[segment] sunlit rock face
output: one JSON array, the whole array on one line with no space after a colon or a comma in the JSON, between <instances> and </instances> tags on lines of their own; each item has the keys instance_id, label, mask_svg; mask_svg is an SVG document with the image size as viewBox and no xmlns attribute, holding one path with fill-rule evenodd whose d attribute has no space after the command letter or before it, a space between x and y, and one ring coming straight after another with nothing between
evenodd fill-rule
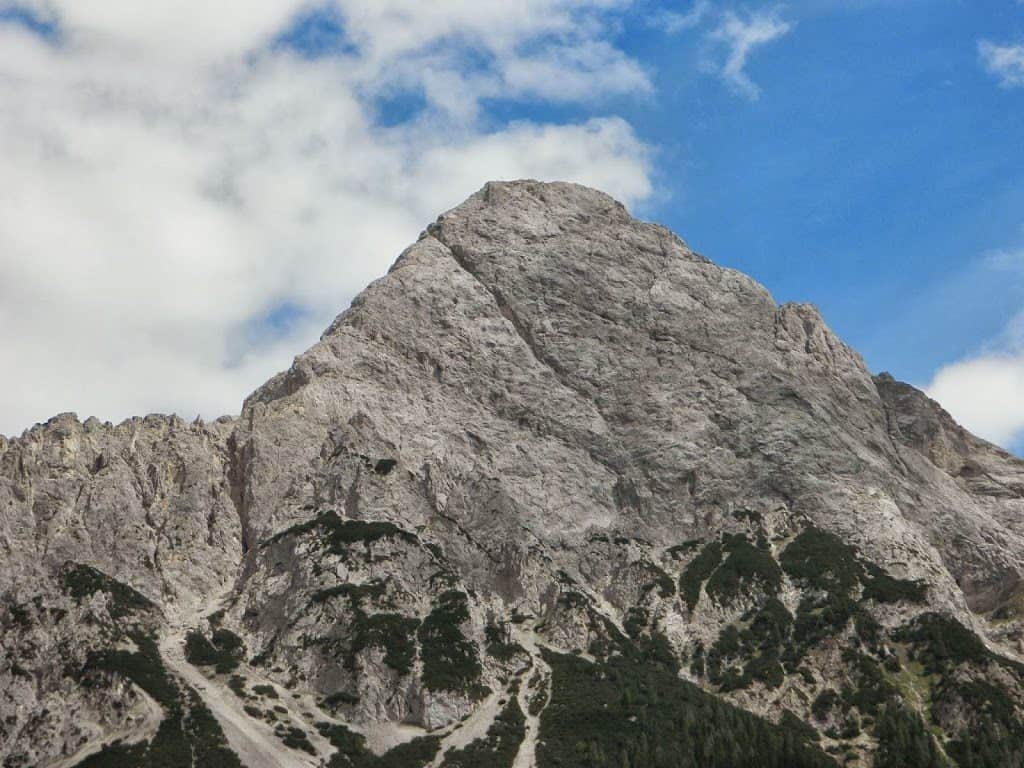
<instances>
[{"instance_id":1,"label":"sunlit rock face","mask_svg":"<svg viewBox=\"0 0 1024 768\"><path fill-rule=\"evenodd\" d=\"M244 401L240 416L205 424L156 415L114 426L65 414L0 445L0 757L6 766L108 765L407 766L655 765L667 753L696 765L737 765L746 753L768 765L923 765L1015 765L1024 733L1013 706L1024 703L1018 664L1024 564L1024 464L966 432L922 393L885 375L874 378L810 305L776 305L764 287L695 253L671 231L636 219L607 195L578 185L495 182L441 217L336 319L316 345ZM592 706L622 727L594 730ZM980 691L1010 706L977 707ZM719 736L699 725L714 710ZM720 752L723 737L738 741L737 753Z\"/></svg>"}]
</instances>

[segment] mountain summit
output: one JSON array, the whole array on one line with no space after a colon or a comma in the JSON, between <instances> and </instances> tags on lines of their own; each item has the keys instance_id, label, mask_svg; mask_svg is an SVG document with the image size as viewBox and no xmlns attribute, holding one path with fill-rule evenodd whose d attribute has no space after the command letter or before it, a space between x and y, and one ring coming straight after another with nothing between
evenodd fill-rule
<instances>
[{"instance_id":1,"label":"mountain summit","mask_svg":"<svg viewBox=\"0 0 1024 768\"><path fill-rule=\"evenodd\" d=\"M777 305L755 280L711 263L661 226L638 221L610 197L575 184L492 183L440 218L335 320L316 344L244 401L240 416L189 424L175 417L147 416L114 426L65 414L0 445L0 755L3 766L275 766L501 768L588 766L1023 766L1024 463L966 432L924 394L883 374L875 378L808 304Z\"/></svg>"}]
</instances>

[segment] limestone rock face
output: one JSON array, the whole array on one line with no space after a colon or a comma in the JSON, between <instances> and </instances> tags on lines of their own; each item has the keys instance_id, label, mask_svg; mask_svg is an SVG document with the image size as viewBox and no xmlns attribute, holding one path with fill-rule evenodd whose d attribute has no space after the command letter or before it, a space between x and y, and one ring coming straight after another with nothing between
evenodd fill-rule
<instances>
[{"instance_id":1,"label":"limestone rock face","mask_svg":"<svg viewBox=\"0 0 1024 768\"><path fill-rule=\"evenodd\" d=\"M183 701L212 713L211 739L247 765L342 765L343 744L382 753L400 743L429 753L418 765L452 760L522 709L514 766L559 765L555 706L573 664L658 663L680 680L778 724L785 710L855 764L869 765L886 743L885 719L898 709L943 732L933 747L956 758L982 723L970 708L967 683L994 685L1016 701L1023 688L1015 662L1024 603L1024 463L969 434L922 393L885 375L874 377L810 305L778 305L755 280L715 265L663 227L635 220L611 197L574 184L493 183L439 219L334 321L318 343L244 401L240 417L203 425L155 415L113 427L64 415L0 445L0 589L9 614L0 632L0 680L33 675L40 693L31 700L0 696L0 756L11 765L74 765L125 734L127 717L91 715L92 731L67 735L68 712L111 710L137 715L139 761L158 747L144 703L160 703L150 681L100 664L105 685L81 691L90 653L128 647L142 659L150 636ZM76 664L64 673L24 648L25 628L57 623ZM974 656L936 661L928 645L937 625L973 639ZM84 594L103 603L107 632L75 631ZM910 696L917 663L932 666L933 699ZM60 574L87 565L107 579L84 589ZM846 689L872 691L860 700L828 703Z\"/></svg>"}]
</instances>

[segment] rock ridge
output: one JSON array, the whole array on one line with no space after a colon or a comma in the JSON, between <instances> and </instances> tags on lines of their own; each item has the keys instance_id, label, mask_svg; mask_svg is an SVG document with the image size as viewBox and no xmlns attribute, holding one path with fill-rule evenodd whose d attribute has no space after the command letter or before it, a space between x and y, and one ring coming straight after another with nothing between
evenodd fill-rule
<instances>
[{"instance_id":1,"label":"rock ridge","mask_svg":"<svg viewBox=\"0 0 1024 768\"><path fill-rule=\"evenodd\" d=\"M754 279L712 263L664 227L635 220L609 196L571 183L493 182L438 219L289 366L245 399L239 415L205 423L155 415L112 425L64 414L0 444L0 759L13 766L82 764L126 749L139 766L205 722L201 738L226 765L356 765L375 753L387 765L579 765L577 732L591 765L608 749L637 765L653 765L654 731L611 745L589 727L581 690L629 723L658 721L638 691L601 688L593 680L648 678L670 710L692 722L694 701L749 735L747 747L784 765L874 764L893 748L889 731L911 729L926 758L964 760L984 749L974 734L986 734L994 766L1024 758L1024 678L1019 667L1024 637L1024 462L969 434L922 392L869 369L809 304L778 304ZM712 738L699 730L663 748L711 766ZM974 705L971 692L986 686L1012 704L1000 714ZM935 638L960 638L955 650L936 651ZM163 731L154 733L154 707L164 708Z\"/></svg>"}]
</instances>

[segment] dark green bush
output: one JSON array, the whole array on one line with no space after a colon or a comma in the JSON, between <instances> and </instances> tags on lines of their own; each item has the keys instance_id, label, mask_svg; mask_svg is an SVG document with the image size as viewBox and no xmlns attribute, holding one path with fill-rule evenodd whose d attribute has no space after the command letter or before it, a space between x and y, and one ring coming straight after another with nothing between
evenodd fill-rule
<instances>
[{"instance_id":1,"label":"dark green bush","mask_svg":"<svg viewBox=\"0 0 1024 768\"><path fill-rule=\"evenodd\" d=\"M544 651L544 655L553 672L551 701L542 713L537 752L538 768L618 768L622 766L653 768L825 768L836 764L792 728L781 728L734 707L688 683L659 665L648 663L626 652L596 665L577 657Z\"/></svg>"},{"instance_id":2,"label":"dark green bush","mask_svg":"<svg viewBox=\"0 0 1024 768\"><path fill-rule=\"evenodd\" d=\"M68 561L61 569L60 578L65 591L73 598L79 601L98 592L105 592L110 599L109 610L112 618L122 618L134 612L154 610L156 605L138 591L90 566Z\"/></svg>"},{"instance_id":3,"label":"dark green bush","mask_svg":"<svg viewBox=\"0 0 1024 768\"><path fill-rule=\"evenodd\" d=\"M689 609L692 611L698 603L702 586L705 580L710 577L721 561L722 555L722 548L719 542L710 542L701 551L687 566L682 573L679 586L680 592Z\"/></svg>"},{"instance_id":4,"label":"dark green bush","mask_svg":"<svg viewBox=\"0 0 1024 768\"><path fill-rule=\"evenodd\" d=\"M721 604L729 604L742 593L746 593L756 584L769 595L776 595L781 587L782 571L770 552L755 546L742 537L736 537L726 544L729 553L725 560L713 573L707 581L706 590L707 594Z\"/></svg>"},{"instance_id":5,"label":"dark green bush","mask_svg":"<svg viewBox=\"0 0 1024 768\"><path fill-rule=\"evenodd\" d=\"M475 740L463 748L446 753L441 768L511 768L514 760L525 735L525 718L517 700L514 695L495 718L485 737Z\"/></svg>"},{"instance_id":6,"label":"dark green bush","mask_svg":"<svg viewBox=\"0 0 1024 768\"><path fill-rule=\"evenodd\" d=\"M815 588L826 591L841 591L848 592L856 586L864 570L853 547L845 544L836 536L811 526L801 532L782 553L780 560L783 569L791 578L803 581Z\"/></svg>"},{"instance_id":7,"label":"dark green bush","mask_svg":"<svg viewBox=\"0 0 1024 768\"><path fill-rule=\"evenodd\" d=\"M429 690L459 692L479 695L480 691L478 684L482 669L474 644L462 634L461 625L469 620L468 603L465 593L456 590L450 590L439 596L431 612L420 626L418 634L421 646L423 662L423 683Z\"/></svg>"}]
</instances>

